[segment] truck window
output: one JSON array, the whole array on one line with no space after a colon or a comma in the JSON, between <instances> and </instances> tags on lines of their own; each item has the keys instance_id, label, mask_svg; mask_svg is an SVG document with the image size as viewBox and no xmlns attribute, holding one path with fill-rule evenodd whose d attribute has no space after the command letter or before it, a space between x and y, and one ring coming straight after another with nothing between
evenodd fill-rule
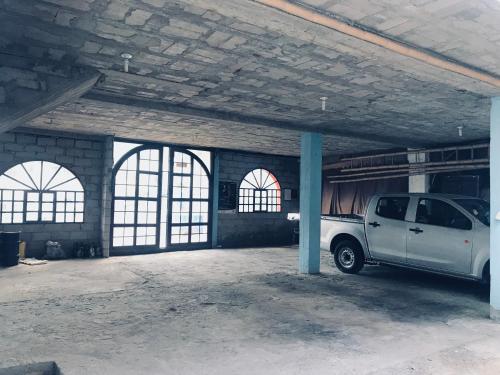
<instances>
[{"instance_id":1,"label":"truck window","mask_svg":"<svg viewBox=\"0 0 500 375\"><path fill-rule=\"evenodd\" d=\"M377 203L376 214L382 217L391 219L404 221L406 214L407 209L409 202L409 197L381 197Z\"/></svg>"},{"instance_id":2,"label":"truck window","mask_svg":"<svg viewBox=\"0 0 500 375\"><path fill-rule=\"evenodd\" d=\"M471 214L475 217L482 223L487 226L490 226L490 204L486 201L478 199L454 199L454 201L467 210Z\"/></svg>"},{"instance_id":3,"label":"truck window","mask_svg":"<svg viewBox=\"0 0 500 375\"><path fill-rule=\"evenodd\" d=\"M420 199L417 207L416 218L416 223L426 224L464 230L468 230L472 229L472 222L467 217L454 207L443 201L434 199Z\"/></svg>"}]
</instances>

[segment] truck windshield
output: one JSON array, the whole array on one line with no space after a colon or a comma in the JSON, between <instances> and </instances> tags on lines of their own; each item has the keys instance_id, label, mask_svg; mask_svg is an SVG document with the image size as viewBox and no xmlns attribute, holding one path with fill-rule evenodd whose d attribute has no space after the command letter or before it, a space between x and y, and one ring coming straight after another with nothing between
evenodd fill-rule
<instances>
[{"instance_id":1,"label":"truck windshield","mask_svg":"<svg viewBox=\"0 0 500 375\"><path fill-rule=\"evenodd\" d=\"M488 226L490 225L490 207L489 203L483 200L477 199L454 199L454 201L465 209L482 223Z\"/></svg>"}]
</instances>

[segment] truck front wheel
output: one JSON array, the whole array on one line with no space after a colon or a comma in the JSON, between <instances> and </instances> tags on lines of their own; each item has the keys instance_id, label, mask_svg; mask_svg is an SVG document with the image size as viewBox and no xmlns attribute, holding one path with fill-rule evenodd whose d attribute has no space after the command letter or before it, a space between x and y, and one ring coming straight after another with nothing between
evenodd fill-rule
<instances>
[{"instance_id":1,"label":"truck front wheel","mask_svg":"<svg viewBox=\"0 0 500 375\"><path fill-rule=\"evenodd\" d=\"M364 265L364 255L362 250L357 243L351 240L343 240L336 244L333 251L333 257L336 265L339 270L345 273L354 274L358 273L362 269Z\"/></svg>"}]
</instances>

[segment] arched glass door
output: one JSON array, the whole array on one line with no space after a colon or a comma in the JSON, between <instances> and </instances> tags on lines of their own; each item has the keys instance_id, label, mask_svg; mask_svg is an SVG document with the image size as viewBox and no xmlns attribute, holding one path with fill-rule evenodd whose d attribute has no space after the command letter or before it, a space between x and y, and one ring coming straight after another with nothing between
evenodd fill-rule
<instances>
[{"instance_id":1,"label":"arched glass door","mask_svg":"<svg viewBox=\"0 0 500 375\"><path fill-rule=\"evenodd\" d=\"M209 243L210 209L210 164L210 153L202 151L204 160L189 150L159 146L137 145L125 153L115 165L113 173L113 187L112 228L111 233L112 253L117 254L156 252L163 249L204 248Z\"/></svg>"},{"instance_id":2,"label":"arched glass door","mask_svg":"<svg viewBox=\"0 0 500 375\"><path fill-rule=\"evenodd\" d=\"M208 242L209 225L210 188L209 177L209 171L200 158L190 152L171 149L172 170L171 179L172 193L170 196L170 230L169 245L192 244L200 244Z\"/></svg>"},{"instance_id":3,"label":"arched glass door","mask_svg":"<svg viewBox=\"0 0 500 375\"><path fill-rule=\"evenodd\" d=\"M112 247L114 248L159 247L158 225L160 216L160 194L162 163L162 148L139 147L129 152L116 164L114 172L113 189L114 190L112 224Z\"/></svg>"}]
</instances>

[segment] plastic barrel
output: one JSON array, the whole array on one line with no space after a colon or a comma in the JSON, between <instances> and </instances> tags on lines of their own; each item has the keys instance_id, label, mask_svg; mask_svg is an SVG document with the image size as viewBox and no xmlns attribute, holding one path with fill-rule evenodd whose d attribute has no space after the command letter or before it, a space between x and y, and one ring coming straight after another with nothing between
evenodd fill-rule
<instances>
[{"instance_id":1,"label":"plastic barrel","mask_svg":"<svg viewBox=\"0 0 500 375\"><path fill-rule=\"evenodd\" d=\"M9 267L13 266L18 265L19 259L19 246L20 232L0 232L0 265L5 267Z\"/></svg>"}]
</instances>

